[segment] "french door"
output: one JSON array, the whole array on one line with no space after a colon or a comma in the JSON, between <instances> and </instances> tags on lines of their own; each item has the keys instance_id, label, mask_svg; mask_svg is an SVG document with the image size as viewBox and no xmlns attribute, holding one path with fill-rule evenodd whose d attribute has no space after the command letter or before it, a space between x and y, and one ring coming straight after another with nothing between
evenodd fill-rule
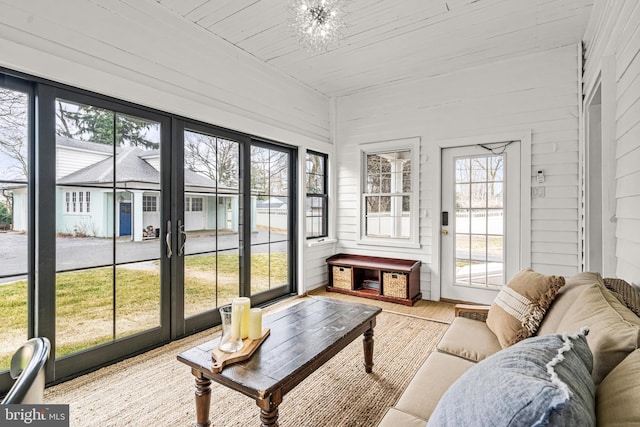
<instances>
[{"instance_id":1,"label":"french door","mask_svg":"<svg viewBox=\"0 0 640 427\"><path fill-rule=\"evenodd\" d=\"M295 212L296 201L295 194L295 152L288 148L258 141L252 141L250 150L251 194L250 228L251 232L249 269L251 277L249 291L253 301L263 302L292 292L291 284L294 276Z\"/></svg>"},{"instance_id":2,"label":"french door","mask_svg":"<svg viewBox=\"0 0 640 427\"><path fill-rule=\"evenodd\" d=\"M212 319L218 319L217 307L230 303L233 298L243 295L240 285L242 228L240 207L243 194L240 177L241 153L245 142L243 138L222 132L204 125L179 122L177 133L182 140L177 153L182 161L177 175L180 186L175 193L175 199L178 209L175 220L178 245L176 253L177 282L182 284L183 316L186 331L196 330L211 325ZM181 329L178 322L177 331Z\"/></svg>"},{"instance_id":3,"label":"french door","mask_svg":"<svg viewBox=\"0 0 640 427\"><path fill-rule=\"evenodd\" d=\"M182 296L182 307L175 301L176 313L174 330L177 335L207 327L219 320L218 308L239 296L251 297L253 306L294 292L293 273L295 199L294 186L290 180L295 174L295 151L291 148L202 124L184 121L175 123L178 139L182 139L175 157L181 161L175 175L178 184L174 191L177 210L174 218L177 247L173 257L177 294Z\"/></svg>"},{"instance_id":4,"label":"french door","mask_svg":"<svg viewBox=\"0 0 640 427\"><path fill-rule=\"evenodd\" d=\"M55 161L55 196L38 200L40 212L48 206L52 214L51 225L39 231L55 238L55 326L51 331L57 379L128 354L133 349L143 349L169 340L170 268L161 236L166 232L164 221L170 214L170 120L166 116L58 88L54 97L55 132L53 157Z\"/></svg>"},{"instance_id":5,"label":"french door","mask_svg":"<svg viewBox=\"0 0 640 427\"><path fill-rule=\"evenodd\" d=\"M442 150L442 163L441 266L441 296L446 299L487 304L491 303L505 282L520 269L520 142L505 144L448 148Z\"/></svg>"}]
</instances>

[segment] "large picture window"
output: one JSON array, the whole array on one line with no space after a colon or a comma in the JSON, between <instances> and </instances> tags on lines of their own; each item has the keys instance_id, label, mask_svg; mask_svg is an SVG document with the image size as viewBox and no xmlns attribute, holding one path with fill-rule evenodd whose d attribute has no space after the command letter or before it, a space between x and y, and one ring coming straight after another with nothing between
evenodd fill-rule
<instances>
[{"instance_id":1,"label":"large picture window","mask_svg":"<svg viewBox=\"0 0 640 427\"><path fill-rule=\"evenodd\" d=\"M419 151L419 139L413 139L366 144L361 148L361 228L360 243L378 244L402 246L414 246L418 244L417 234L419 200L417 171Z\"/></svg>"},{"instance_id":2,"label":"large picture window","mask_svg":"<svg viewBox=\"0 0 640 427\"><path fill-rule=\"evenodd\" d=\"M308 151L306 157L306 235L307 239L327 237L328 233L328 206L327 183L327 155L310 151Z\"/></svg>"}]
</instances>

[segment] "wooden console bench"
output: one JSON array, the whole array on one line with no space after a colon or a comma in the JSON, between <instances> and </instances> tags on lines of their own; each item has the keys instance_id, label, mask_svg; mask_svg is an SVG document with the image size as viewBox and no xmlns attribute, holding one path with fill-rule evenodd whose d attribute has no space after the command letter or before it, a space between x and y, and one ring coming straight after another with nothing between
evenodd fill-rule
<instances>
[{"instance_id":1,"label":"wooden console bench","mask_svg":"<svg viewBox=\"0 0 640 427\"><path fill-rule=\"evenodd\" d=\"M326 260L329 270L329 284L326 291L337 292L412 306L421 297L420 288L420 261L390 258L343 254L338 254L330 257Z\"/></svg>"}]
</instances>

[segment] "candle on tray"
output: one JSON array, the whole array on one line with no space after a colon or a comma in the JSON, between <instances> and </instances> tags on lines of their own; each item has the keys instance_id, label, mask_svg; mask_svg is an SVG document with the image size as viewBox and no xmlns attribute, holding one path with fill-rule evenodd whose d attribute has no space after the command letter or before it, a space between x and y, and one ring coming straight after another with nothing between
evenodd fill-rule
<instances>
[{"instance_id":1,"label":"candle on tray","mask_svg":"<svg viewBox=\"0 0 640 427\"><path fill-rule=\"evenodd\" d=\"M244 307L242 314L241 322L240 327L240 337L243 339L248 337L249 333L249 319L250 307L251 301L250 303L250 298L246 297L239 297L232 300L232 306L240 306Z\"/></svg>"},{"instance_id":2,"label":"candle on tray","mask_svg":"<svg viewBox=\"0 0 640 427\"><path fill-rule=\"evenodd\" d=\"M241 305L232 305L231 310L231 337L234 339L241 339L241 331L242 319L244 311L244 307Z\"/></svg>"},{"instance_id":3,"label":"candle on tray","mask_svg":"<svg viewBox=\"0 0 640 427\"><path fill-rule=\"evenodd\" d=\"M259 308L252 308L249 313L249 333L248 338L254 340L262 338L262 310Z\"/></svg>"}]
</instances>

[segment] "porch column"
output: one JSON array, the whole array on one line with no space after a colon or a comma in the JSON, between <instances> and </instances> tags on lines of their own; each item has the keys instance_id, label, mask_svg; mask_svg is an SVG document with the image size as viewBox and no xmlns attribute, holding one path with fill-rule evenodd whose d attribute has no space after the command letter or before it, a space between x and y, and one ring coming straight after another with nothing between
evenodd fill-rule
<instances>
[{"instance_id":1,"label":"porch column","mask_svg":"<svg viewBox=\"0 0 640 427\"><path fill-rule=\"evenodd\" d=\"M131 191L132 195L132 235L134 241L142 241L143 237L143 230L144 226L143 221L143 191Z\"/></svg>"}]
</instances>

